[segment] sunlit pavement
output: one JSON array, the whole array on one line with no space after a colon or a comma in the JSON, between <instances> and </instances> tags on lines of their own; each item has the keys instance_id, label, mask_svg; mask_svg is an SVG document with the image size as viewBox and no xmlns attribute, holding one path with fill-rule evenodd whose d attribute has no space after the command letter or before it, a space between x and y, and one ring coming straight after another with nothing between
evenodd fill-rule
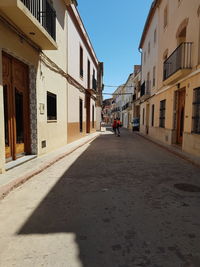
<instances>
[{"instance_id":1,"label":"sunlit pavement","mask_svg":"<svg viewBox=\"0 0 200 267\"><path fill-rule=\"evenodd\" d=\"M0 204L0 267L17 266L21 267L32 266L103 267L132 267L136 266L159 267L200 267L200 192L187 192L176 189L174 185L178 183L188 183L193 185L200 186L200 172L198 168L166 151L141 137L130 132L122 130L121 137L115 137L109 129L90 144L85 145L32 179L8 195Z\"/></svg>"}]
</instances>

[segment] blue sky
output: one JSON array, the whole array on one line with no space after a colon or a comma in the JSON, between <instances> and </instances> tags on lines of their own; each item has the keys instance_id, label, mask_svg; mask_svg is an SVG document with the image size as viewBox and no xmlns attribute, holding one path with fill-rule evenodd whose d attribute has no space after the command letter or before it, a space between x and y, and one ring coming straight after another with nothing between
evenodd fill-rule
<instances>
[{"instance_id":1,"label":"blue sky","mask_svg":"<svg viewBox=\"0 0 200 267\"><path fill-rule=\"evenodd\" d=\"M104 85L119 85L125 83L126 80L129 74L133 72L133 65L140 64L141 56L138 50L139 43L143 29L152 1L153 0L126 0L122 1L116 0L78 0L78 9L97 55L99 61L104 61ZM110 88L105 86L104 92L112 93L116 88ZM104 95L105 99L111 97Z\"/></svg>"}]
</instances>

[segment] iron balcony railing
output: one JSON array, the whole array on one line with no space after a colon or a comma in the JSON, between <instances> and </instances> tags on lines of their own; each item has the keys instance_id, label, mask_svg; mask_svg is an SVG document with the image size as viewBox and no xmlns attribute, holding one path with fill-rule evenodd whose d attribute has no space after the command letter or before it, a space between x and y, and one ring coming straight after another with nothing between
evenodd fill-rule
<instances>
[{"instance_id":1,"label":"iron balcony railing","mask_svg":"<svg viewBox=\"0 0 200 267\"><path fill-rule=\"evenodd\" d=\"M181 43L167 59L164 63L163 76L163 80L165 80L167 79L179 70L184 69L191 69L192 67L192 43L190 42L183 42L185 43Z\"/></svg>"},{"instance_id":2,"label":"iron balcony railing","mask_svg":"<svg viewBox=\"0 0 200 267\"><path fill-rule=\"evenodd\" d=\"M55 41L56 39L56 13L49 0L21 0L21 1L29 10L32 14L41 24L51 36Z\"/></svg>"},{"instance_id":3,"label":"iron balcony railing","mask_svg":"<svg viewBox=\"0 0 200 267\"><path fill-rule=\"evenodd\" d=\"M149 81L145 81L147 82L143 82L143 84L141 86L141 92L140 90L141 94L141 98L143 95L149 95L150 94L150 90L151 82Z\"/></svg>"}]
</instances>

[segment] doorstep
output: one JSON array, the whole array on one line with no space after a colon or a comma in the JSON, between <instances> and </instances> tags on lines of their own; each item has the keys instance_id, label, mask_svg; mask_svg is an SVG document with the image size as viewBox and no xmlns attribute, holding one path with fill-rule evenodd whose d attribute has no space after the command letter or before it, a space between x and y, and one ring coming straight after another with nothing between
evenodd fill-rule
<instances>
[{"instance_id":1,"label":"doorstep","mask_svg":"<svg viewBox=\"0 0 200 267\"><path fill-rule=\"evenodd\" d=\"M27 155L22 157L21 157L16 160L11 161L5 164L5 170L7 171L18 166L27 162L37 157L36 155Z\"/></svg>"},{"instance_id":2,"label":"doorstep","mask_svg":"<svg viewBox=\"0 0 200 267\"><path fill-rule=\"evenodd\" d=\"M0 199L4 198L10 191L24 183L31 178L36 175L40 173L50 166L73 152L82 146L92 141L98 137L101 134L96 132L91 134L64 146L54 151L49 153L42 156L36 157L32 155L35 158L27 158L26 162L22 162L26 157L21 158L20 165L16 166L9 164L10 169L5 173L0 175ZM5 166L8 167L9 162Z\"/></svg>"}]
</instances>

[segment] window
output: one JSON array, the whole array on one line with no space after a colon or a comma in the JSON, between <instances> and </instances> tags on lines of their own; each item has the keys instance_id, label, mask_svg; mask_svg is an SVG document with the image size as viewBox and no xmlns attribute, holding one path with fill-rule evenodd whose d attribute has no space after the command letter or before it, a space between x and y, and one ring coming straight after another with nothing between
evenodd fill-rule
<instances>
[{"instance_id":1,"label":"window","mask_svg":"<svg viewBox=\"0 0 200 267\"><path fill-rule=\"evenodd\" d=\"M157 29L155 29L154 34L154 44L156 44L157 38Z\"/></svg>"},{"instance_id":2,"label":"window","mask_svg":"<svg viewBox=\"0 0 200 267\"><path fill-rule=\"evenodd\" d=\"M165 118L166 104L166 100L162 100L161 102L160 100L160 122L159 126L163 128L165 128Z\"/></svg>"},{"instance_id":3,"label":"window","mask_svg":"<svg viewBox=\"0 0 200 267\"><path fill-rule=\"evenodd\" d=\"M168 66L166 69L164 66L166 65L164 64L168 57L168 49L166 50L165 51L163 55L163 81L164 80L166 76L167 78L167 72Z\"/></svg>"},{"instance_id":4,"label":"window","mask_svg":"<svg viewBox=\"0 0 200 267\"><path fill-rule=\"evenodd\" d=\"M156 67L154 65L153 70L153 88L155 85L155 77Z\"/></svg>"},{"instance_id":5,"label":"window","mask_svg":"<svg viewBox=\"0 0 200 267\"><path fill-rule=\"evenodd\" d=\"M155 107L153 103L152 108L152 115L151 113L152 117L151 120L152 118L151 122L152 128L154 125L154 115Z\"/></svg>"},{"instance_id":6,"label":"window","mask_svg":"<svg viewBox=\"0 0 200 267\"><path fill-rule=\"evenodd\" d=\"M80 77L83 78L83 49L80 45Z\"/></svg>"},{"instance_id":7,"label":"window","mask_svg":"<svg viewBox=\"0 0 200 267\"><path fill-rule=\"evenodd\" d=\"M48 92L47 93L47 120L57 120L57 96L55 94Z\"/></svg>"},{"instance_id":8,"label":"window","mask_svg":"<svg viewBox=\"0 0 200 267\"><path fill-rule=\"evenodd\" d=\"M146 52L144 52L144 63L146 63Z\"/></svg>"},{"instance_id":9,"label":"window","mask_svg":"<svg viewBox=\"0 0 200 267\"><path fill-rule=\"evenodd\" d=\"M94 128L94 105L92 105L92 128Z\"/></svg>"},{"instance_id":10,"label":"window","mask_svg":"<svg viewBox=\"0 0 200 267\"><path fill-rule=\"evenodd\" d=\"M96 76L95 69L93 69L93 89L96 90L97 88L97 82L95 76Z\"/></svg>"},{"instance_id":11,"label":"window","mask_svg":"<svg viewBox=\"0 0 200 267\"><path fill-rule=\"evenodd\" d=\"M88 78L87 76L88 82L87 80L88 85L88 89L90 89L90 62L88 59L88 72L87 70Z\"/></svg>"},{"instance_id":12,"label":"window","mask_svg":"<svg viewBox=\"0 0 200 267\"><path fill-rule=\"evenodd\" d=\"M148 47L148 54L150 54L150 42L149 40Z\"/></svg>"},{"instance_id":13,"label":"window","mask_svg":"<svg viewBox=\"0 0 200 267\"><path fill-rule=\"evenodd\" d=\"M83 132L83 100L81 99L79 99L79 122L80 132Z\"/></svg>"},{"instance_id":14,"label":"window","mask_svg":"<svg viewBox=\"0 0 200 267\"><path fill-rule=\"evenodd\" d=\"M144 126L144 121L145 113L145 109L143 107L143 124Z\"/></svg>"},{"instance_id":15,"label":"window","mask_svg":"<svg viewBox=\"0 0 200 267\"><path fill-rule=\"evenodd\" d=\"M168 7L166 6L164 10L164 29L165 29L168 23Z\"/></svg>"},{"instance_id":16,"label":"window","mask_svg":"<svg viewBox=\"0 0 200 267\"><path fill-rule=\"evenodd\" d=\"M148 94L150 91L150 72L148 72L147 75L146 90L146 94Z\"/></svg>"},{"instance_id":17,"label":"window","mask_svg":"<svg viewBox=\"0 0 200 267\"><path fill-rule=\"evenodd\" d=\"M194 90L194 94L193 111L193 132L199 134L200 134L200 87L195 89Z\"/></svg>"}]
</instances>

